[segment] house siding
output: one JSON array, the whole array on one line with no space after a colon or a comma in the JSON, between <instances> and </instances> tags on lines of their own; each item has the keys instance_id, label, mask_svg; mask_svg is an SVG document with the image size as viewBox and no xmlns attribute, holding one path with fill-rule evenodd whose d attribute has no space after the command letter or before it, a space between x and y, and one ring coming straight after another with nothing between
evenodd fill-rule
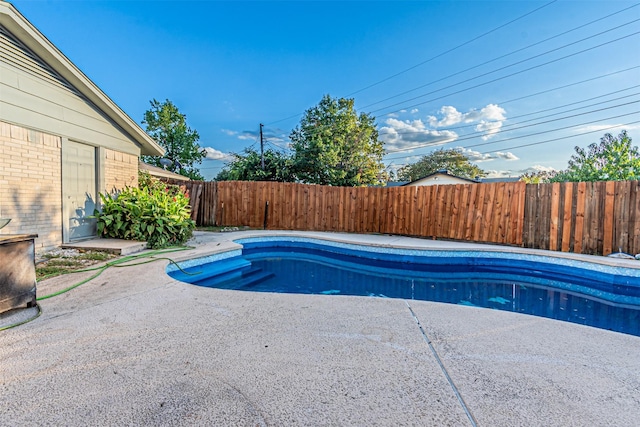
<instances>
[{"instance_id":1,"label":"house siding","mask_svg":"<svg viewBox=\"0 0 640 427\"><path fill-rule=\"evenodd\" d=\"M111 120L68 82L54 71L34 53L21 44L7 29L0 27L0 99L1 103L0 120L56 135L60 135L86 144L104 147L117 151L139 156L141 151L140 147L129 134Z\"/></svg>"},{"instance_id":2,"label":"house siding","mask_svg":"<svg viewBox=\"0 0 640 427\"><path fill-rule=\"evenodd\" d=\"M11 222L0 231L3 234L38 234L36 241L36 252L44 251L60 245L62 241L61 146L61 137L48 134L3 122L0 122L0 217L11 218Z\"/></svg>"}]
</instances>

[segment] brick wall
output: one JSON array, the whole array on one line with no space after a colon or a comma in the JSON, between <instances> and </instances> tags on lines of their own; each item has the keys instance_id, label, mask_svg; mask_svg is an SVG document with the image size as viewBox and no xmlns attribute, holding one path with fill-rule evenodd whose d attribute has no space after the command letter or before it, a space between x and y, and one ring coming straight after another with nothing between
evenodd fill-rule
<instances>
[{"instance_id":1,"label":"brick wall","mask_svg":"<svg viewBox=\"0 0 640 427\"><path fill-rule=\"evenodd\" d=\"M60 245L62 240L61 149L61 138L21 127L0 122L0 217L12 218L11 223L1 230L1 234L39 234L36 243L36 251L47 250Z\"/></svg>"},{"instance_id":2,"label":"brick wall","mask_svg":"<svg viewBox=\"0 0 640 427\"><path fill-rule=\"evenodd\" d=\"M62 245L62 201L61 152L62 138L0 121L0 218L11 218L10 224L0 230L0 234L39 234L36 243L36 252L43 252ZM99 192L109 192L129 186L138 186L138 156L107 149L103 149L104 157L98 160L103 164L104 176L104 185L100 185Z\"/></svg>"},{"instance_id":3,"label":"brick wall","mask_svg":"<svg viewBox=\"0 0 640 427\"><path fill-rule=\"evenodd\" d=\"M128 154L116 151L105 149L105 155L103 160L104 164L105 182L104 187L99 191L110 193L128 186L138 186L138 156Z\"/></svg>"}]
</instances>

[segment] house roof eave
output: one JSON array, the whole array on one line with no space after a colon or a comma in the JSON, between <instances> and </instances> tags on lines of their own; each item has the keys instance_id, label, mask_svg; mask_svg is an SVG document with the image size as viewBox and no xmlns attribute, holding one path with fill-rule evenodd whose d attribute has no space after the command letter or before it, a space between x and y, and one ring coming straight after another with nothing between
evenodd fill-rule
<instances>
[{"instance_id":1,"label":"house roof eave","mask_svg":"<svg viewBox=\"0 0 640 427\"><path fill-rule=\"evenodd\" d=\"M432 177L436 175L441 175L451 177L462 180L467 181L471 183L479 183L479 181L472 179L461 177L447 173L445 173L437 171L415 180L402 185L403 186L409 186L412 184L425 179L428 178Z\"/></svg>"},{"instance_id":2,"label":"house roof eave","mask_svg":"<svg viewBox=\"0 0 640 427\"><path fill-rule=\"evenodd\" d=\"M165 150L159 145L132 119L57 48L11 4L0 0L0 14L10 19L2 19L2 24L24 44L79 91L83 95L130 135L140 147L141 153L145 155L160 156L164 155Z\"/></svg>"},{"instance_id":3,"label":"house roof eave","mask_svg":"<svg viewBox=\"0 0 640 427\"><path fill-rule=\"evenodd\" d=\"M147 172L153 176L166 178L181 181L190 181L190 178L158 167L139 161L139 169Z\"/></svg>"}]
</instances>

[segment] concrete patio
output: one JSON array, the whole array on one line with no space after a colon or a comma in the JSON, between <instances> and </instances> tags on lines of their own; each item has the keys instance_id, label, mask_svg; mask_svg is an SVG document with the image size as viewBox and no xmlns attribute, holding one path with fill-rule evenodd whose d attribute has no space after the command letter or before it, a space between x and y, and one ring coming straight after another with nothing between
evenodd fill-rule
<instances>
[{"instance_id":1,"label":"concrete patio","mask_svg":"<svg viewBox=\"0 0 640 427\"><path fill-rule=\"evenodd\" d=\"M640 337L508 312L427 302L344 296L255 293L203 288L175 281L164 273L167 259L148 264L106 270L101 276L63 295L41 301L42 315L32 322L0 333L0 425L265 425L318 425L515 426L574 426L600 425L637 426L640 419ZM318 233L297 234L388 246L501 250L497 247L386 236ZM167 254L177 261L236 247L230 240L249 235L295 234L253 231L236 233L196 233L192 250ZM46 295L81 280L91 273L79 273L38 283L38 295ZM638 266L639 262L579 256L593 261Z\"/></svg>"}]
</instances>

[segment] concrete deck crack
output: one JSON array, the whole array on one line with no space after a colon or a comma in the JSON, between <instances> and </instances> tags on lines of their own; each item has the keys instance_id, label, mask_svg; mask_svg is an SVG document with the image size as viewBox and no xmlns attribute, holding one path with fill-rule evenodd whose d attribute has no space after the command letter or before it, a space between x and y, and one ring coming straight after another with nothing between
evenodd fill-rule
<instances>
[{"instance_id":1,"label":"concrete deck crack","mask_svg":"<svg viewBox=\"0 0 640 427\"><path fill-rule=\"evenodd\" d=\"M405 299L405 303L418 326L425 341L429 347L436 360L459 402L473 427L477 427L477 422L465 402L448 372L422 325L419 319L408 302Z\"/></svg>"}]
</instances>

